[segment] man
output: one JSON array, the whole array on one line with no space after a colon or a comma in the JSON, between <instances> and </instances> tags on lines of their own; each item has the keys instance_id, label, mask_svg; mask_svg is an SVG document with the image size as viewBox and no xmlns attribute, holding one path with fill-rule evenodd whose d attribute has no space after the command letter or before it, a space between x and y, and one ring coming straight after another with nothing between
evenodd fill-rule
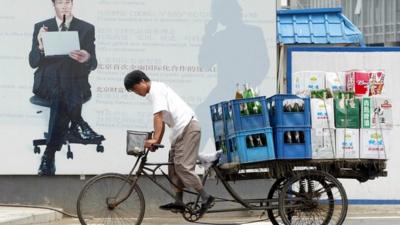
<instances>
[{"instance_id":1,"label":"man","mask_svg":"<svg viewBox=\"0 0 400 225\"><path fill-rule=\"evenodd\" d=\"M34 74L34 82L33 91L36 95L49 101L50 103L50 113L48 133L46 140L46 149L43 155L38 174L41 175L55 175L55 164L54 160L56 151L61 149L66 134L68 134L68 139L83 140L90 140L99 139L104 140L104 137L94 132L81 116L82 104L91 97L90 86L88 82L88 74L97 67L97 61L95 51L95 30L94 26L73 16L72 12L73 0L52 0L55 11L55 17L35 24L32 43L32 47L29 56L29 63L32 68L37 68ZM45 32L52 31L67 31L78 31L81 50L72 51L68 56L57 56L45 57L42 37ZM71 121L71 127L68 126Z\"/></svg>"},{"instance_id":2,"label":"man","mask_svg":"<svg viewBox=\"0 0 400 225\"><path fill-rule=\"evenodd\" d=\"M195 172L196 161L198 154L201 135L201 129L193 111L172 89L165 84L160 82L150 81L146 74L139 70L135 70L126 75L124 82L125 87L127 91L132 91L138 95L145 97L153 104L154 136L145 142L145 147L152 149L152 144L160 144L163 138L165 123L172 129L171 138L171 148L169 154L169 161L174 163L168 167L169 177L171 178L176 194L175 202L161 206L159 209L177 211L181 212L184 210L183 195L183 187L193 188L200 193L202 200L202 204L199 212L202 216L211 206L214 201L214 197L206 193L199 177Z\"/></svg>"}]
</instances>

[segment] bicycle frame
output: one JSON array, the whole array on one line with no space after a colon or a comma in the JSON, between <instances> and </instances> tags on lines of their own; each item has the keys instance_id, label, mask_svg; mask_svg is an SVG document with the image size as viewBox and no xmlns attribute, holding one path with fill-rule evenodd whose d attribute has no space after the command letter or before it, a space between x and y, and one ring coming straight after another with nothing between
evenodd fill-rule
<instances>
[{"instance_id":1,"label":"bicycle frame","mask_svg":"<svg viewBox=\"0 0 400 225\"><path fill-rule=\"evenodd\" d=\"M175 199L175 195L172 191L165 187L157 181L156 174L155 174L157 170L160 170L163 176L173 185L174 185L166 173L159 167L164 166L172 165L172 162L164 163L147 163L147 156L150 151L146 149L143 154L139 155L133 167L129 173L126 178L127 183L130 183L131 187L127 194L120 199L121 200L116 200L111 203L109 201L109 207L113 208L117 206L128 198L132 192L140 176L145 176L170 196ZM239 195L224 178L219 168L215 164L211 168L205 171L202 181L203 185L205 184L209 175L211 169L214 170L218 178L222 183L227 191L232 197L234 200L225 199L221 198L216 198L218 202L228 201L238 203L242 205L242 208L230 208L228 209L210 210L206 213L230 212L235 211L260 210L277 209L277 206L274 206L270 203L277 202L277 199L269 199L265 198L259 199L242 199ZM195 204L198 204L200 198L200 194L186 190L183 191L186 193L197 195L196 199ZM118 198L121 191L125 185L123 185L117 193L116 199ZM134 174L136 167L138 167L137 171ZM257 203L260 205L255 205L252 203ZM150 169L148 166L155 167ZM133 182L128 182L131 180ZM145 172L147 171L152 173Z\"/></svg>"}]
</instances>

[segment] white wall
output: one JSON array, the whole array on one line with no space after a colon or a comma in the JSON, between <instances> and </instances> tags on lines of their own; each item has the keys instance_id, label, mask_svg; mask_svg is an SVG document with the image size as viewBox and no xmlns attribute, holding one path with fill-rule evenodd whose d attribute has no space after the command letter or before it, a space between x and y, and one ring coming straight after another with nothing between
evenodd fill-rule
<instances>
[{"instance_id":1,"label":"white wall","mask_svg":"<svg viewBox=\"0 0 400 225\"><path fill-rule=\"evenodd\" d=\"M86 20L96 26L96 42L99 67L90 75L93 97L83 107L83 116L95 130L106 137L104 154L97 154L93 145L72 145L75 160L66 160L66 146L56 156L57 174L91 174L114 171L119 172L127 172L135 159L125 155L125 144L126 130L152 130L152 118L150 106L144 99L125 92L123 85L123 77L134 68L147 66L144 70L152 79L168 83L196 110L204 130L202 151L214 151L212 136L208 105L233 98L237 82L243 83L248 82L254 87L258 86L262 95L271 95L275 93L276 55L276 1L252 0L238 0L243 14L235 14L233 0L217 1L222 4L212 5L212 0L74 0L74 13L76 17ZM1 69L0 82L0 141L1 145L0 174L36 174L41 155L33 155L32 139L40 138L47 129L48 109L32 105L29 101L33 80L33 71L29 66L27 58L31 47L33 27L35 23L54 16L51 0L2 0L0 11L0 65ZM203 36L207 25L211 19L218 22L217 30L211 31L217 38L211 48L204 46ZM167 159L168 148L160 151L151 156L151 160L162 161ZM199 62L199 51L203 48L205 52L204 58ZM152 70L150 66L160 66L160 70ZM222 23L224 19L233 26ZM245 24L236 26L241 20ZM44 112L40 114L35 114L39 110ZM168 147L167 137L164 142Z\"/></svg>"}]
</instances>

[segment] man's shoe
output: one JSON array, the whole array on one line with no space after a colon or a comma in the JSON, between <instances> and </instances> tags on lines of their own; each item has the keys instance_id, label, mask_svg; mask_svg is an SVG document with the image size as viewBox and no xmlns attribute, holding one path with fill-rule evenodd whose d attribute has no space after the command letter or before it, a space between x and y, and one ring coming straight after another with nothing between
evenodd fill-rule
<instances>
[{"instance_id":1,"label":"man's shoe","mask_svg":"<svg viewBox=\"0 0 400 225\"><path fill-rule=\"evenodd\" d=\"M87 122L82 122L78 125L82 128L81 129L83 136L91 140L105 140L103 135L98 134L91 128Z\"/></svg>"},{"instance_id":2,"label":"man's shoe","mask_svg":"<svg viewBox=\"0 0 400 225\"><path fill-rule=\"evenodd\" d=\"M207 200L206 202L201 204L201 207L199 211L199 217L201 218L208 210L209 209L214 205L215 198L212 196L210 196Z\"/></svg>"},{"instance_id":3,"label":"man's shoe","mask_svg":"<svg viewBox=\"0 0 400 225\"><path fill-rule=\"evenodd\" d=\"M68 132L68 140L72 142L83 143L90 141L95 141L93 140L100 141L105 140L103 135L100 135L95 132L86 122L82 122L80 125L76 124L71 125L71 126Z\"/></svg>"},{"instance_id":4,"label":"man's shoe","mask_svg":"<svg viewBox=\"0 0 400 225\"><path fill-rule=\"evenodd\" d=\"M185 210L185 206L182 204L172 203L168 203L170 204L167 204L159 206L159 209L164 210L175 212L175 213L182 212Z\"/></svg>"},{"instance_id":5,"label":"man's shoe","mask_svg":"<svg viewBox=\"0 0 400 225\"><path fill-rule=\"evenodd\" d=\"M56 171L54 159L53 160L49 160L47 156L43 155L42 157L40 167L39 165L38 175L43 176L51 176L55 175L55 171Z\"/></svg>"}]
</instances>

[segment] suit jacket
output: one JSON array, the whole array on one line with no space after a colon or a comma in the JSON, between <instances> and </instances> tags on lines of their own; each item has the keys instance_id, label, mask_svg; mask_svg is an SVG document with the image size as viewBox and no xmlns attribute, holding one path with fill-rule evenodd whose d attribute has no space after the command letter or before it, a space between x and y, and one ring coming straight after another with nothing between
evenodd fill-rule
<instances>
[{"instance_id":1,"label":"suit jacket","mask_svg":"<svg viewBox=\"0 0 400 225\"><path fill-rule=\"evenodd\" d=\"M37 36L40 29L43 25L48 27L48 31L59 31L55 17L35 24L31 50L29 54L29 63L32 68L37 68L34 74L34 78L33 93L42 98L51 99L54 95L60 91L65 95L79 101L83 102L87 100L91 97L90 85L88 81L88 74L97 67L97 62L95 48L95 27L91 24L77 18L73 17L68 30L71 31L78 31L80 45L81 49L86 50L91 56L88 62L84 63L80 63L67 56L57 56L45 57L43 53L38 48Z\"/></svg>"}]
</instances>

